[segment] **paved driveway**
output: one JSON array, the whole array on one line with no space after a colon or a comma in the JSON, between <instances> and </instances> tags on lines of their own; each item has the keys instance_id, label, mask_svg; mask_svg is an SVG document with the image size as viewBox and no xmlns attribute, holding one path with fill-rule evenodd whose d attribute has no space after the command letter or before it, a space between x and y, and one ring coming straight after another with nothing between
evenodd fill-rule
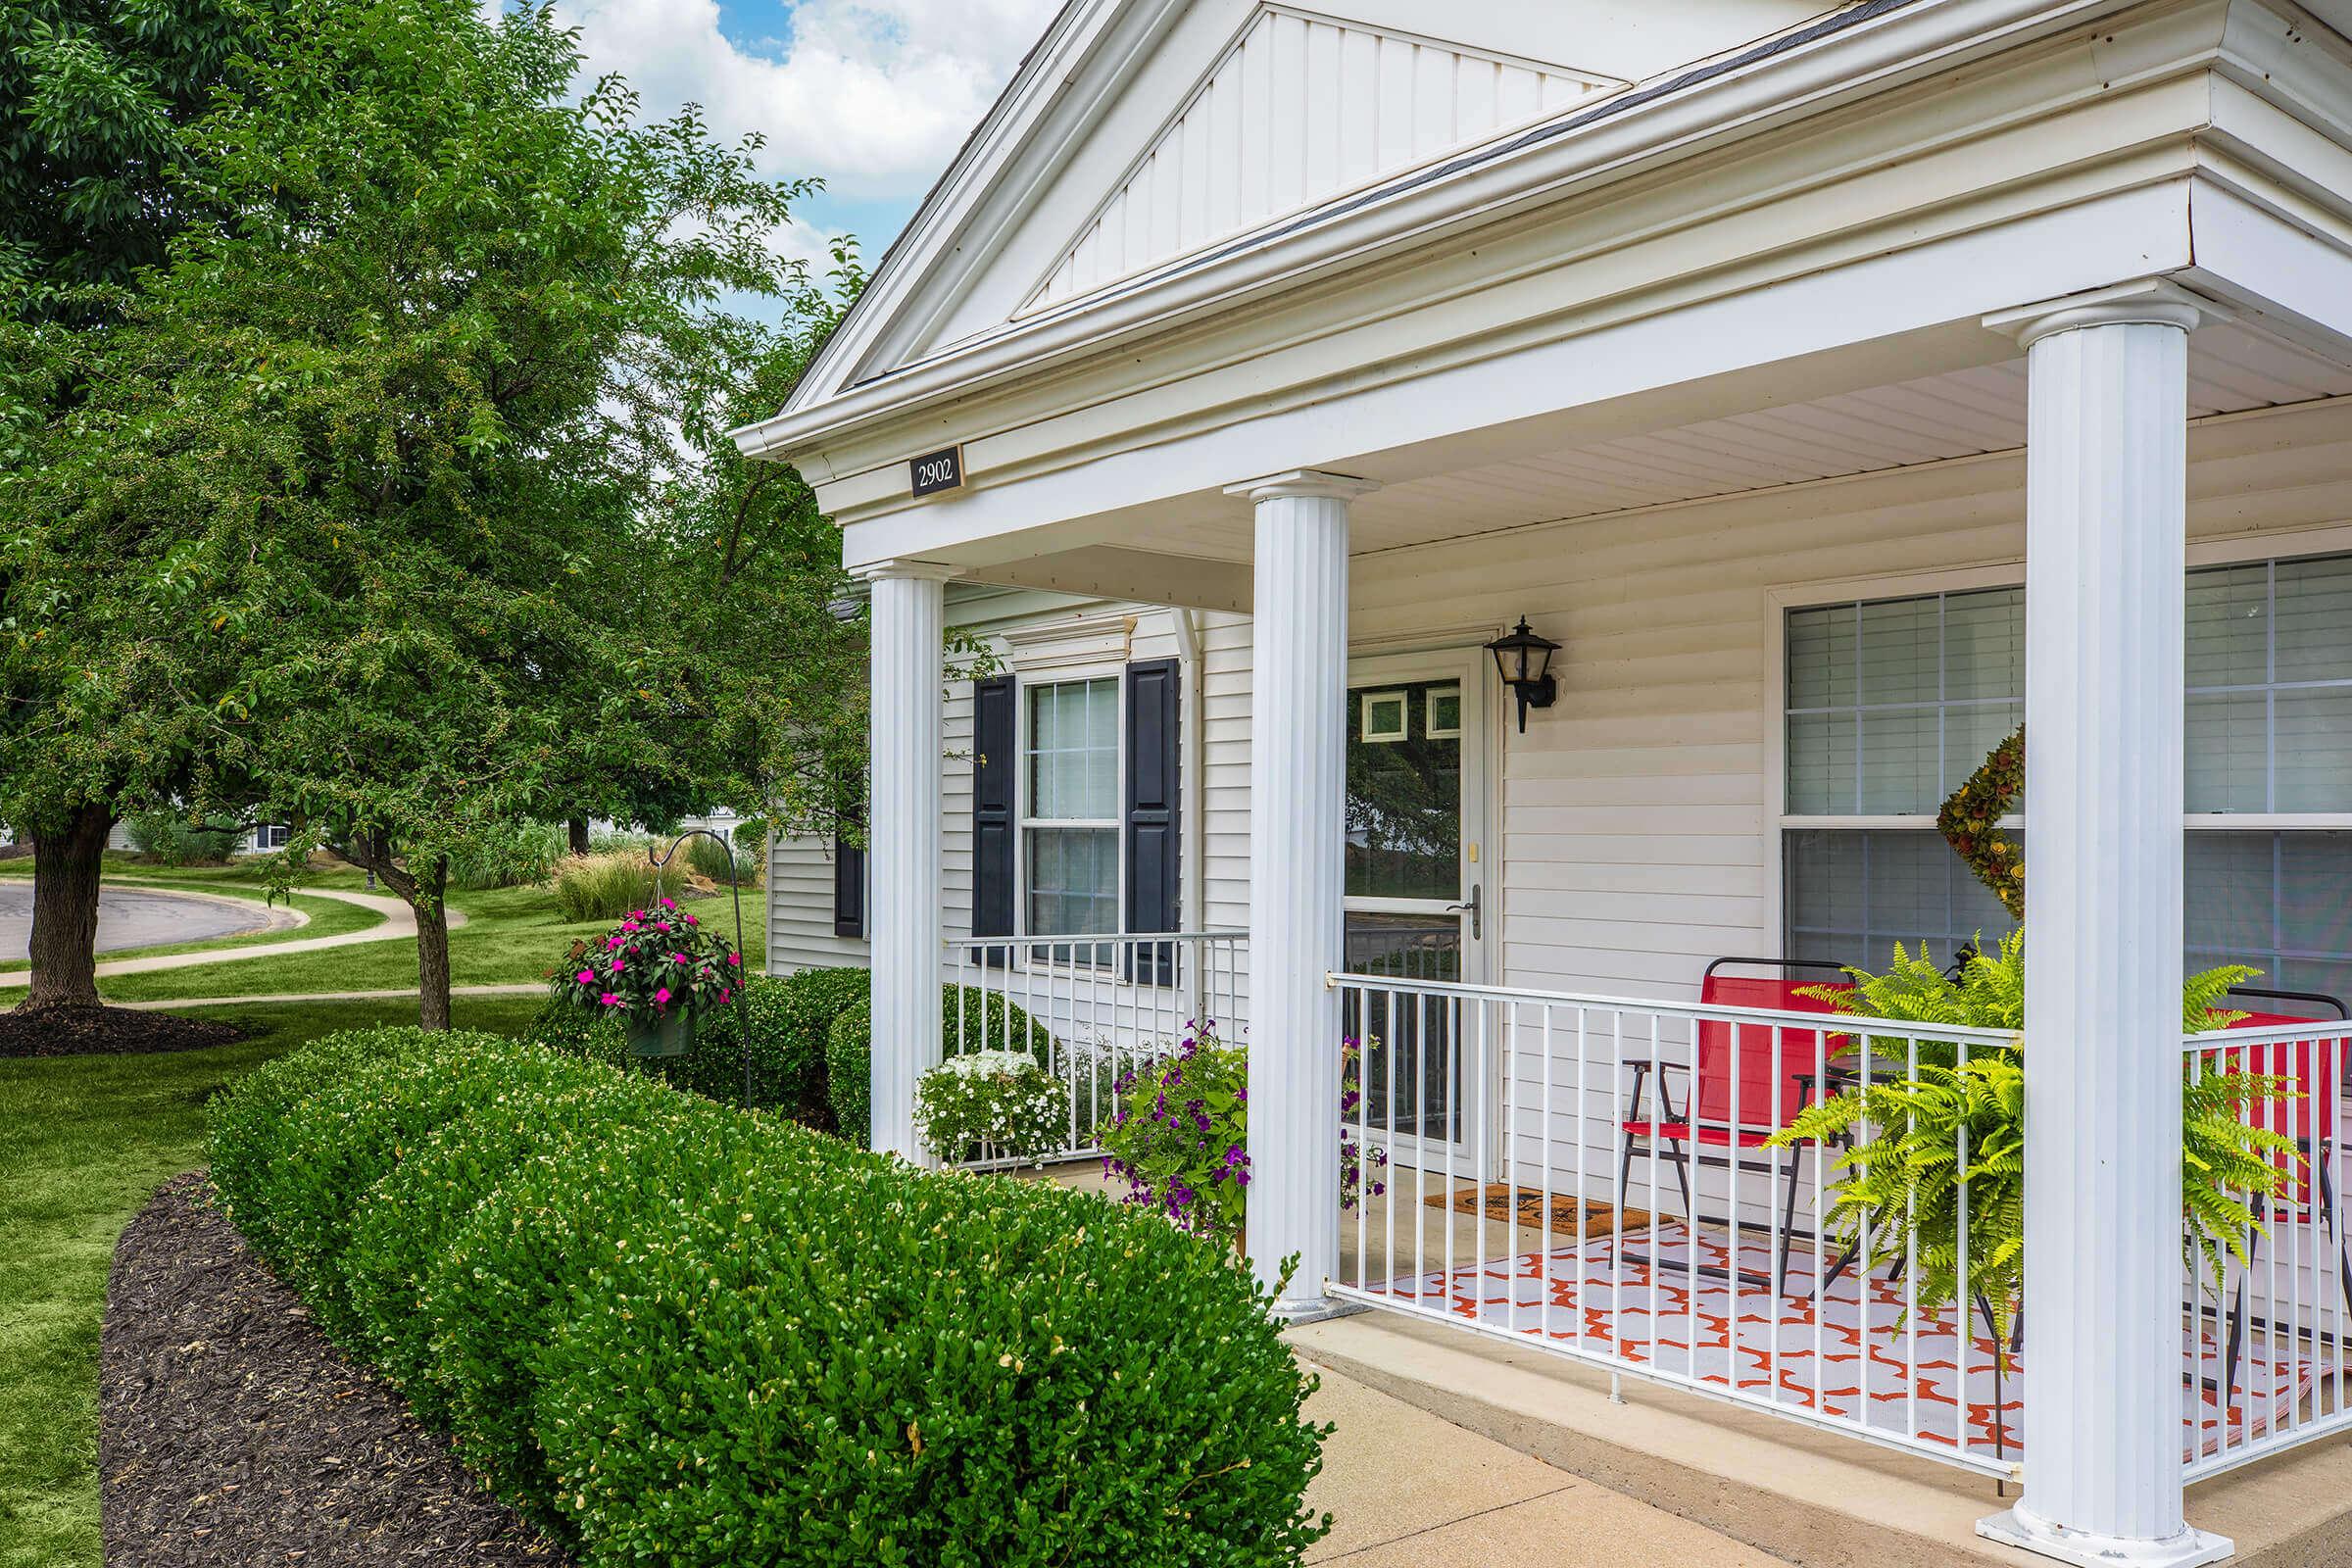
<instances>
[{"instance_id":1,"label":"paved driveway","mask_svg":"<svg viewBox=\"0 0 2352 1568\"><path fill-rule=\"evenodd\" d=\"M286 924L256 903L177 894L156 890L107 887L101 890L96 949L100 952L205 941ZM0 961L24 959L28 954L33 890L28 880L10 879L0 883Z\"/></svg>"}]
</instances>

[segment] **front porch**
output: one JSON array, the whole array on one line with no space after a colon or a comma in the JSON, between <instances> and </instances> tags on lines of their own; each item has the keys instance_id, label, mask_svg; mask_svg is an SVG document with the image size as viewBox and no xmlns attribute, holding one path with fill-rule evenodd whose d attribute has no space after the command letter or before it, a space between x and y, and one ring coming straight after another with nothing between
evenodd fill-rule
<instances>
[{"instance_id":1,"label":"front porch","mask_svg":"<svg viewBox=\"0 0 2352 1568\"><path fill-rule=\"evenodd\" d=\"M2336 1168L2352 944L2335 917L2352 875L2352 38L2307 10L2239 0L1877 0L1211 246L1132 253L1141 269L955 334L1001 254L961 240L1014 186L955 185L786 412L744 441L805 462L873 595L874 1139L914 1159L913 1083L945 1051L937 988L961 965L1042 1002L1075 1074L1155 1050L1205 1008L1250 1044L1250 1252L1292 1318L1356 1306L1501 1353L1589 1370L1853 1448L2024 1486L1984 1536L2078 1564L2191 1565L2230 1554L2187 1487L2346 1431L2344 1173ZM941 586L949 578L1173 607L1186 745L1148 803L1041 808L1047 750L1012 719L971 749L1005 766L946 840ZM1853 1018L1708 994L1709 965L1740 954L1885 968L1898 938L1942 963L2013 924L1935 831L1936 808L2021 720L2032 739L2024 795L1992 822L2031 849L2023 1031ZM1967 1163L1948 1239L1893 1214L1840 1215L1841 1159L1902 1136L1887 1117L1784 1138L1803 1102L1968 1063L2003 1065L2026 1112L2000 1171ZM2234 1258L2183 1246L2184 1083L2282 1063L2293 1089L2245 1117L2293 1132L2295 1174ZM1073 925L1071 880L1023 880L1027 843L1093 833L1083 905L1128 912L1143 832L1158 918ZM2183 1033L2183 975L2239 961L2280 993L2224 1040ZM1556 702L1505 687L1482 649L1521 618L1558 645ZM1920 1310L1925 1282L2007 1246L2023 1250L1991 1298ZM1388 1191L1344 1207L1342 1138L1387 1154ZM1559 1236L1548 1215L1563 1192L1605 1210L1624 1235ZM905 461L951 442L956 488L913 493ZM984 842L1019 874L945 900ZM1213 1000L1197 950L1213 938L1242 958ZM1347 1038L1366 1042L1360 1096L1340 1122ZM1106 675L1074 708L1107 713L1119 686ZM1499 1219L1455 1200L1504 1186ZM1168 904L1173 841L1195 856ZM1107 727L1091 756L1133 757Z\"/></svg>"}]
</instances>

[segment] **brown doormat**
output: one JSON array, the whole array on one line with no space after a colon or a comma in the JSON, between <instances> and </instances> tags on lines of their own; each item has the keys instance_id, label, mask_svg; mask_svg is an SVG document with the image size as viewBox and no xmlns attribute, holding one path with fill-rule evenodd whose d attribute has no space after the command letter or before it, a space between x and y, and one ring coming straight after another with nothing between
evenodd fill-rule
<instances>
[{"instance_id":1,"label":"brown doormat","mask_svg":"<svg viewBox=\"0 0 2352 1568\"><path fill-rule=\"evenodd\" d=\"M1650 1217L1647 1211L1631 1208L1620 1211L1604 1200L1587 1200L1580 1218L1576 1194L1554 1191L1550 1196L1548 1223L1545 1227L1544 1192L1540 1188L1514 1187L1494 1182L1480 1190L1459 1189L1450 1194L1450 1207L1461 1213L1483 1212L1485 1219L1534 1228L1544 1226L1553 1232L1572 1236L1594 1237L1648 1228ZM1429 1196L1423 1202L1432 1207L1447 1207L1449 1195L1442 1193Z\"/></svg>"}]
</instances>

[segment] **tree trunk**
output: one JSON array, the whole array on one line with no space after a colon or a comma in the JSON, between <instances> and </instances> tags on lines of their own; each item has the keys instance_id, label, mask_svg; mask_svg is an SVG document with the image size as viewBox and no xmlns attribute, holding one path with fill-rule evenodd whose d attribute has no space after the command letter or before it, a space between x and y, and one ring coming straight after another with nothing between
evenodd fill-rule
<instances>
[{"instance_id":1,"label":"tree trunk","mask_svg":"<svg viewBox=\"0 0 2352 1568\"><path fill-rule=\"evenodd\" d=\"M574 816L567 820L569 851L573 856L584 856L590 853L589 820L584 816Z\"/></svg>"},{"instance_id":2,"label":"tree trunk","mask_svg":"<svg viewBox=\"0 0 2352 1568\"><path fill-rule=\"evenodd\" d=\"M423 866L411 866L415 891L410 900L416 918L419 972L419 1025L426 1030L448 1030L451 1026L451 996L452 984L446 906L447 860L436 858Z\"/></svg>"},{"instance_id":3,"label":"tree trunk","mask_svg":"<svg viewBox=\"0 0 2352 1568\"><path fill-rule=\"evenodd\" d=\"M389 839L379 834L355 834L348 844L337 846L335 854L367 870L410 906L416 920L419 982L419 1025L426 1030L447 1030L451 1025L451 977L445 897L448 874L447 858L439 857L399 864Z\"/></svg>"},{"instance_id":4,"label":"tree trunk","mask_svg":"<svg viewBox=\"0 0 2352 1568\"><path fill-rule=\"evenodd\" d=\"M116 818L104 807L86 806L74 812L62 832L36 835L33 909L29 946L30 986L21 1010L30 1011L52 1006L100 1005L95 980L95 943L103 851Z\"/></svg>"}]
</instances>

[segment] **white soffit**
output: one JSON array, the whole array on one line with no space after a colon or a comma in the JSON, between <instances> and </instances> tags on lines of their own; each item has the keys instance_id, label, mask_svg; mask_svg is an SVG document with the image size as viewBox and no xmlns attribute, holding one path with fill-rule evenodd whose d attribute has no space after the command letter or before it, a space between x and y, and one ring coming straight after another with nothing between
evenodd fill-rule
<instances>
[{"instance_id":1,"label":"white soffit","mask_svg":"<svg viewBox=\"0 0 2352 1568\"><path fill-rule=\"evenodd\" d=\"M1561 521L2022 449L2026 442L2027 364L2018 360L1571 447L1533 458L1478 466L1392 484L1351 504L1352 548L1359 554L1545 522ZM2192 337L2189 415L2195 418L2352 396L2352 369L2258 330L2226 321L2202 328ZM1152 547L1246 562L1251 549L1248 518L1207 503L1172 513Z\"/></svg>"},{"instance_id":2,"label":"white soffit","mask_svg":"<svg viewBox=\"0 0 2352 1568\"><path fill-rule=\"evenodd\" d=\"M1627 84L1618 78L1275 5L1260 5L1200 83L1054 263L1020 315L1081 296L1283 216L1313 206Z\"/></svg>"}]
</instances>

